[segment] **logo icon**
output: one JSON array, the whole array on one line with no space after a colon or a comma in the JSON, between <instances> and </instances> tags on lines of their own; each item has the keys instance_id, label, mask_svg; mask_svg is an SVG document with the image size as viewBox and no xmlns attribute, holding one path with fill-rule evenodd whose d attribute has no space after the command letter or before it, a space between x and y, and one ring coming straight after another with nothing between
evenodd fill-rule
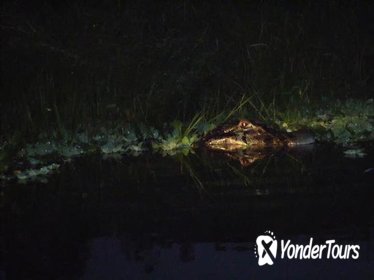
<instances>
[{"instance_id":1,"label":"logo icon","mask_svg":"<svg viewBox=\"0 0 374 280\"><path fill-rule=\"evenodd\" d=\"M262 266L266 264L271 265L273 265L276 257L277 251L278 243L275 236L273 232L269 231L265 231L264 235L259 235L256 240L255 253L255 254L258 259L258 266Z\"/></svg>"}]
</instances>

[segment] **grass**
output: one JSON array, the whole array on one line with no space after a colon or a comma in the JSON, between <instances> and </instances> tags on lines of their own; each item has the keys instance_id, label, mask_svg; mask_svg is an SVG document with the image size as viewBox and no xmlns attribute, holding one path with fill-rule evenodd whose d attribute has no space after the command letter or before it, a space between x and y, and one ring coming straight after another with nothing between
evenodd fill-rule
<instances>
[{"instance_id":1,"label":"grass","mask_svg":"<svg viewBox=\"0 0 374 280\"><path fill-rule=\"evenodd\" d=\"M186 155L194 151L195 144L208 132L216 126L233 118L253 118L253 112L266 122L278 127L278 129L290 132L303 128L313 131L321 142L333 142L347 147L345 153L346 157L360 157L365 156L365 151L361 148L354 148L361 142L374 140L374 108L372 99L364 101L353 100L339 101L326 101L325 108L318 107L314 112L312 104L300 105L297 109L293 108L286 111L276 111L273 105L266 107L263 102L254 96L241 98L237 105L232 109L212 117L209 112L202 112L195 115L190 122L185 124L178 119L159 129L142 124L138 124L108 128L104 126L95 129L77 132L64 129L62 134L59 127L50 134L41 134L36 142L31 142L17 148L12 145L2 145L0 151L0 163L3 179L17 178L21 182L26 182L30 180L46 181L46 175L57 171L62 162L70 161L74 157L81 156L91 153L101 153L104 157L119 158L125 154L136 156L148 151L152 151L171 156L182 154ZM16 169L14 166L14 162L18 162Z\"/></svg>"},{"instance_id":2,"label":"grass","mask_svg":"<svg viewBox=\"0 0 374 280\"><path fill-rule=\"evenodd\" d=\"M14 173L14 161L23 162L22 169L40 167L92 152L99 152L108 157L124 154L138 155L150 149L167 154L188 153L202 136L217 125L234 118L256 118L289 131L304 127L313 129L321 140L334 142L344 145L373 139L373 102L370 98L373 92L371 60L371 32L363 23L366 18L367 4L350 1L343 5L335 1L323 6L313 0L291 5L272 4L266 1L252 1L248 3L220 3L167 1L162 4L139 1L120 6L118 1L105 1L105 4L93 3L62 4L58 7L51 3L32 7L11 2L2 6L3 19L0 30L3 41L0 58L2 77L0 101L0 174ZM43 162L33 167L29 159Z\"/></svg>"},{"instance_id":3,"label":"grass","mask_svg":"<svg viewBox=\"0 0 374 280\"><path fill-rule=\"evenodd\" d=\"M353 1L343 6L334 1L323 9L312 1L307 1L303 4L286 6L261 1L245 4L181 3L169 0L168 5L141 2L118 7L118 1L106 1L106 4L77 4L58 9L52 3L33 8L45 14L46 19L42 22L36 13L31 13L26 6L9 3L3 7L4 20L1 31L5 42L2 47L1 63L3 80L1 102L1 134L8 138L16 131L20 131L30 138L57 127L62 135L64 129L75 130L83 126L100 126L102 122L141 123L156 127L179 118L185 124L201 111L216 116L233 108L243 96L254 96L248 101L258 118L269 118L274 111L284 111L284 105L298 106L298 100L318 101L322 95L331 98L359 97L368 99L372 91L371 70L365 59L370 57L370 33L366 34L360 24L366 4L358 5Z\"/></svg>"}]
</instances>

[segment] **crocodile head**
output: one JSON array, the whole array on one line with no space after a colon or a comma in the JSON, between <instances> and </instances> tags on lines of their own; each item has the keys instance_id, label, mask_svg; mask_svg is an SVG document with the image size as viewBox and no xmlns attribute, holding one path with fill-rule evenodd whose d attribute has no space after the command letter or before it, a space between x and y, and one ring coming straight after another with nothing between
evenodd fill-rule
<instances>
[{"instance_id":1,"label":"crocodile head","mask_svg":"<svg viewBox=\"0 0 374 280\"><path fill-rule=\"evenodd\" d=\"M203 140L206 146L211 149L229 152L246 149L255 149L259 148L280 146L286 143L287 137L283 134L272 130L257 122L242 119L232 124L229 124L218 127L208 134Z\"/></svg>"}]
</instances>

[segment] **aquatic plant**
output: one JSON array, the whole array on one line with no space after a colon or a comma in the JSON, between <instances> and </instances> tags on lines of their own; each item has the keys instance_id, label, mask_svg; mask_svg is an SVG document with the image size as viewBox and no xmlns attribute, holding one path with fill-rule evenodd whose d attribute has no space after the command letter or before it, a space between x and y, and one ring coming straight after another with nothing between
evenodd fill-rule
<instances>
[{"instance_id":1,"label":"aquatic plant","mask_svg":"<svg viewBox=\"0 0 374 280\"><path fill-rule=\"evenodd\" d=\"M326 141L330 141L341 144L346 145L353 142L374 140L374 106L373 99L369 99L364 101L349 99L344 101L337 100L333 101L331 100L325 102L326 106L313 110L305 108L302 106L296 110L295 108L278 112L277 124L281 127L290 132L300 128L305 127L315 131L320 140Z\"/></svg>"},{"instance_id":2,"label":"aquatic plant","mask_svg":"<svg viewBox=\"0 0 374 280\"><path fill-rule=\"evenodd\" d=\"M199 135L197 133L197 129L203 118L202 114L197 114L187 125L183 125L182 121L176 120L170 124L173 128L171 132L167 133L163 138L155 139L159 141L154 141L152 145L155 150L159 150L170 153L173 153L177 151L182 151L185 153L192 148L194 143L199 139Z\"/></svg>"},{"instance_id":3,"label":"aquatic plant","mask_svg":"<svg viewBox=\"0 0 374 280\"><path fill-rule=\"evenodd\" d=\"M171 133L166 134L165 137L156 142L154 142L152 146L156 150L158 150L166 152L176 152L177 150L181 151L185 151L191 149L193 145L198 139L198 138L197 134L191 133L186 135L186 134L182 132L180 128L183 125L179 122L175 122L173 123L174 129Z\"/></svg>"},{"instance_id":4,"label":"aquatic plant","mask_svg":"<svg viewBox=\"0 0 374 280\"><path fill-rule=\"evenodd\" d=\"M361 158L366 156L366 152L361 148L351 148L344 151L344 156L350 158Z\"/></svg>"},{"instance_id":5,"label":"aquatic plant","mask_svg":"<svg viewBox=\"0 0 374 280\"><path fill-rule=\"evenodd\" d=\"M28 144L25 149L27 156L31 157L49 155L57 152L57 146L55 142L51 141L49 141L42 143Z\"/></svg>"},{"instance_id":6,"label":"aquatic plant","mask_svg":"<svg viewBox=\"0 0 374 280\"><path fill-rule=\"evenodd\" d=\"M43 142L38 142L34 144L28 144L25 149L26 157L30 158L37 157L41 157L55 154L66 158L70 158L81 155L84 151L80 145L75 143L60 142L55 140L51 140Z\"/></svg>"},{"instance_id":7,"label":"aquatic plant","mask_svg":"<svg viewBox=\"0 0 374 280\"><path fill-rule=\"evenodd\" d=\"M34 181L47 182L47 177L51 174L55 172L59 169L60 165L55 163L51 163L53 164L46 165L39 168L35 168L27 169L23 171L15 171L16 179L17 177L18 182L22 183L26 183L30 181Z\"/></svg>"},{"instance_id":8,"label":"aquatic plant","mask_svg":"<svg viewBox=\"0 0 374 280\"><path fill-rule=\"evenodd\" d=\"M66 130L63 136L53 131L49 134L43 133L38 137L36 142L27 144L23 147L4 145L0 146L0 170L3 178L8 178L5 174L11 165L11 161L15 159L23 163L24 171L20 170L18 178L35 177L49 169L40 169L40 166L48 165L52 162L58 164L63 160L70 160L75 157L98 151L103 154L104 158L121 159L124 154L138 156L150 150L159 152L165 155L188 154L192 152L197 141L220 123L230 118L237 118L242 117L251 118L251 110L266 122L271 123L286 131L291 132L300 128L308 128L314 132L319 140L334 142L351 148L345 151L345 157L360 157L365 156L365 152L359 148L352 148L352 143L357 143L361 141L369 141L374 139L374 118L373 99L364 101L356 100L335 101L329 100L324 107L313 106L310 102L307 107L301 106L297 108L276 109L273 105L265 106L258 95L253 95L249 97L243 96L233 109L221 112L215 115L208 111L197 114L187 123L177 120L165 125L160 129L141 123L123 126L106 127L102 126L94 130L80 130L76 133Z\"/></svg>"}]
</instances>

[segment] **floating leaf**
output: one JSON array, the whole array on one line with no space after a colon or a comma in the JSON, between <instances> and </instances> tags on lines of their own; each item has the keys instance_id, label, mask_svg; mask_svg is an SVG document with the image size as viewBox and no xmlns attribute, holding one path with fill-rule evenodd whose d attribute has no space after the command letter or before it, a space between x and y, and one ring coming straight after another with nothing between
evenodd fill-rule
<instances>
[{"instance_id":1,"label":"floating leaf","mask_svg":"<svg viewBox=\"0 0 374 280\"><path fill-rule=\"evenodd\" d=\"M46 182L46 176L54 172L61 166L58 164L54 163L49 165L41 167L42 168L36 169L28 169L24 171L16 171L15 174L17 178L20 182L25 183L28 181L37 181Z\"/></svg>"},{"instance_id":2,"label":"floating leaf","mask_svg":"<svg viewBox=\"0 0 374 280\"><path fill-rule=\"evenodd\" d=\"M365 156L366 156L366 154L363 149L359 148L354 148L356 149L349 149L345 151L344 152L345 157L354 158L361 158Z\"/></svg>"}]
</instances>

